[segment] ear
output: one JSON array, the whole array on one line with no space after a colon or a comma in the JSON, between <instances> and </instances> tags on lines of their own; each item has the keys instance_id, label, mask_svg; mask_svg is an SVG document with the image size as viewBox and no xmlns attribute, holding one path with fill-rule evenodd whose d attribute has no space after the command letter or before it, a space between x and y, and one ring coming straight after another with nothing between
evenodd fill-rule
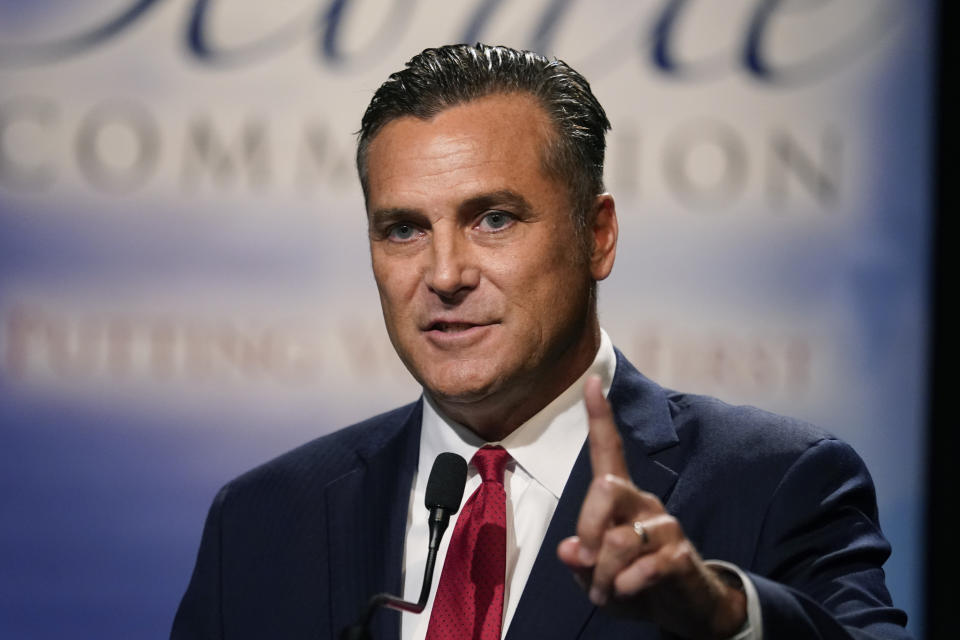
<instances>
[{"instance_id":1,"label":"ear","mask_svg":"<svg viewBox=\"0 0 960 640\"><path fill-rule=\"evenodd\" d=\"M608 193L604 193L597 196L594 203L593 222L590 230L593 248L590 259L591 274L596 282L605 279L611 272L615 259L618 234L618 223L613 196Z\"/></svg>"}]
</instances>

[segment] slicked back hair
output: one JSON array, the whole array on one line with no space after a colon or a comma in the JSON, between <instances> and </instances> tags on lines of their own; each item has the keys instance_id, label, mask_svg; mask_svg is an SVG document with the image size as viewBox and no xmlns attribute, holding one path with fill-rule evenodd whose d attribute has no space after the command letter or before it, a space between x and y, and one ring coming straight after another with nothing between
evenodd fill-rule
<instances>
[{"instance_id":1,"label":"slicked back hair","mask_svg":"<svg viewBox=\"0 0 960 640\"><path fill-rule=\"evenodd\" d=\"M571 209L575 228L582 241L586 244L586 229L592 222L589 218L595 196L603 192L603 170L606 132L611 128L605 111L593 94L586 79L562 61L549 59L537 53L478 43L474 45L459 44L427 49L412 58L403 69L391 75L376 91L364 114L358 136L357 167L365 199L369 198L367 154L370 143L381 129L394 119L407 116L428 120L445 109L487 96L499 94L526 93L536 98L554 124L555 133L541 153L545 171L569 186Z\"/></svg>"}]
</instances>

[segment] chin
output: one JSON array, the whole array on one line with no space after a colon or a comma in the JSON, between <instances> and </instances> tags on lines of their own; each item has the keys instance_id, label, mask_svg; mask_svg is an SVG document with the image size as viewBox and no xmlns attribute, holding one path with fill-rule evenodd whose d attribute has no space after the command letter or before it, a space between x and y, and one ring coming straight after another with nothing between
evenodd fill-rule
<instances>
[{"instance_id":1,"label":"chin","mask_svg":"<svg viewBox=\"0 0 960 640\"><path fill-rule=\"evenodd\" d=\"M458 362L456 367L445 367L429 373L420 378L421 383L430 393L433 398L440 401L458 404L467 404L481 401L495 394L501 386L502 378L495 371L487 372L475 363Z\"/></svg>"}]
</instances>

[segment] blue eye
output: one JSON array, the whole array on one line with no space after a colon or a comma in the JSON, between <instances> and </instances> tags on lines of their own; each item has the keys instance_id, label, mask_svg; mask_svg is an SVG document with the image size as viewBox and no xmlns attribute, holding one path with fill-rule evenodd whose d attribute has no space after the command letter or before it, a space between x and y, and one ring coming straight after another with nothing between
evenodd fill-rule
<instances>
[{"instance_id":1,"label":"blue eye","mask_svg":"<svg viewBox=\"0 0 960 640\"><path fill-rule=\"evenodd\" d=\"M512 223L514 219L511 215L501 211L492 211L483 216L480 226L493 231L504 229Z\"/></svg>"},{"instance_id":2,"label":"blue eye","mask_svg":"<svg viewBox=\"0 0 960 640\"><path fill-rule=\"evenodd\" d=\"M387 233L388 238L395 241L408 241L413 239L416 235L418 231L417 228L410 224L406 223L400 223L390 227Z\"/></svg>"}]
</instances>

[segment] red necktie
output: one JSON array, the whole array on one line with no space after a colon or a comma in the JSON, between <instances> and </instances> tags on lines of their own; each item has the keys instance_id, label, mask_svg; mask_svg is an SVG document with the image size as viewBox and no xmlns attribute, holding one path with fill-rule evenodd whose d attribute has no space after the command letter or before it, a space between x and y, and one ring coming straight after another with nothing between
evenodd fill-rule
<instances>
[{"instance_id":1,"label":"red necktie","mask_svg":"<svg viewBox=\"0 0 960 640\"><path fill-rule=\"evenodd\" d=\"M506 555L506 498L503 483L504 469L511 456L501 447L486 447L478 450L471 461L478 471L483 482L468 499L462 508L452 535L433 605L426 640L499 640L501 635Z\"/></svg>"}]
</instances>

